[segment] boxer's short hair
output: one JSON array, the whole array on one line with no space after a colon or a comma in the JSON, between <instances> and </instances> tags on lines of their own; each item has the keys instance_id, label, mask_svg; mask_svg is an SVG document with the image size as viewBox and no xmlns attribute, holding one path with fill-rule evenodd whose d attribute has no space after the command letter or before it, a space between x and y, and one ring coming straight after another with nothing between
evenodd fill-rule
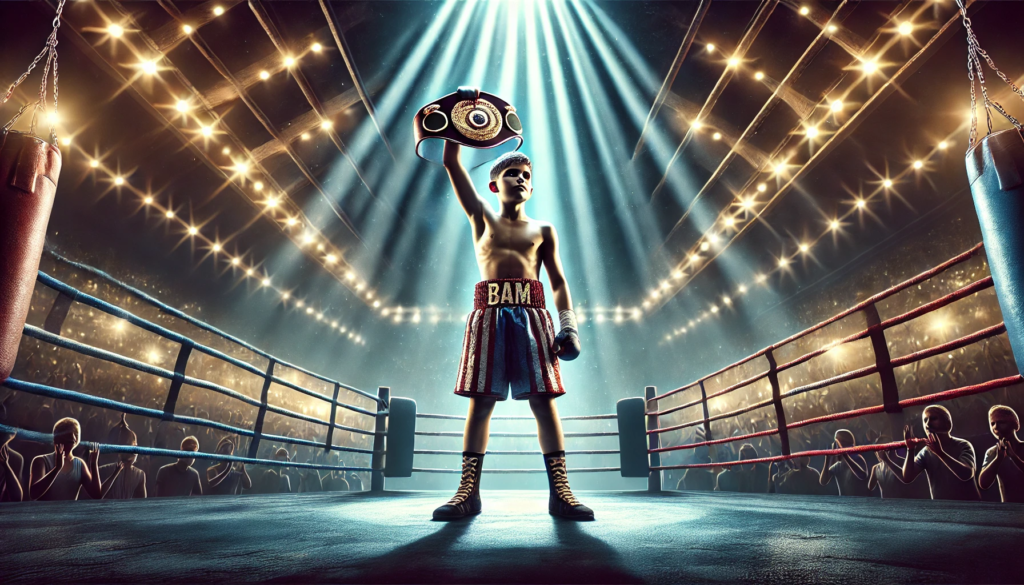
<instances>
[{"instance_id":1,"label":"boxer's short hair","mask_svg":"<svg viewBox=\"0 0 1024 585\"><path fill-rule=\"evenodd\" d=\"M518 151L514 151L502 155L495 160L490 169L489 173L490 181L496 181L499 177L502 171L512 166L520 164L528 165L532 172L532 163L526 155Z\"/></svg>"},{"instance_id":2,"label":"boxer's short hair","mask_svg":"<svg viewBox=\"0 0 1024 585\"><path fill-rule=\"evenodd\" d=\"M1017 428L1016 430L1020 430L1020 423L1019 418L1017 414L1011 407L1003 405L997 405L992 407L989 411L989 417L991 418L992 415L997 412L1005 415L1011 417L1014 421Z\"/></svg>"}]
</instances>

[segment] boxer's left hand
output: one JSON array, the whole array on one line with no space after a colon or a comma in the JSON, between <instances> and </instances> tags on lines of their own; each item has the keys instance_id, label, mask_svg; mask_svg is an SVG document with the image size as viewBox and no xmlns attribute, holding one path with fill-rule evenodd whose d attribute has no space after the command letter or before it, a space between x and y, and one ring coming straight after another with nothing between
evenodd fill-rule
<instances>
[{"instance_id":1,"label":"boxer's left hand","mask_svg":"<svg viewBox=\"0 0 1024 585\"><path fill-rule=\"evenodd\" d=\"M575 359L580 355L581 347L577 327L575 315L572 310L565 310L559 312L560 325L561 329L555 337L552 349L555 356L564 361L571 361Z\"/></svg>"}]
</instances>

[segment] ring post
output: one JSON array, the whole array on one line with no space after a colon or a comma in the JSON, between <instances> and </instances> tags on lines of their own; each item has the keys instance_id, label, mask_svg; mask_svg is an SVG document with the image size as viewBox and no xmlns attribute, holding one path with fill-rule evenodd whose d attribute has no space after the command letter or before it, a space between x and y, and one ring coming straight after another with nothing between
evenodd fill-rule
<instances>
[{"instance_id":1,"label":"ring post","mask_svg":"<svg viewBox=\"0 0 1024 585\"><path fill-rule=\"evenodd\" d=\"M371 483L370 492L376 492L383 491L385 486L384 467L385 434L387 426L387 412L382 412L376 416L374 441L373 442L373 452L371 458ZM378 409L383 405L388 405L390 401L390 387L378 387Z\"/></svg>"},{"instance_id":2,"label":"ring post","mask_svg":"<svg viewBox=\"0 0 1024 585\"><path fill-rule=\"evenodd\" d=\"M616 404L616 414L619 436L620 473L621 477L642 478L649 477L647 437L645 430L645 399L638 397L622 398Z\"/></svg>"},{"instance_id":3,"label":"ring post","mask_svg":"<svg viewBox=\"0 0 1024 585\"><path fill-rule=\"evenodd\" d=\"M257 415L257 419L254 425L254 434L249 444L248 455L251 458L256 458L262 434L262 430L267 410L269 389L271 385L276 363L276 359L270 359L268 365L261 394L261 405Z\"/></svg>"},{"instance_id":4,"label":"ring post","mask_svg":"<svg viewBox=\"0 0 1024 585\"><path fill-rule=\"evenodd\" d=\"M385 439L384 470L384 477L412 477L415 443L416 414L417 410L416 402L411 399L395 397L390 400L388 411L388 433Z\"/></svg>"},{"instance_id":5,"label":"ring post","mask_svg":"<svg viewBox=\"0 0 1024 585\"><path fill-rule=\"evenodd\" d=\"M707 401L707 396L703 379L699 383L701 394L702 411L704 419L703 423L703 427L705 431L705 440L709 441L713 439L711 431L709 419L710 417Z\"/></svg>"},{"instance_id":6,"label":"ring post","mask_svg":"<svg viewBox=\"0 0 1024 585\"><path fill-rule=\"evenodd\" d=\"M771 346L764 352L769 364L768 377L772 391L772 395L776 416L779 433L781 452L782 455L790 455L791 451L788 437L786 417L781 398L781 390L778 378L777 365Z\"/></svg>"},{"instance_id":7,"label":"ring post","mask_svg":"<svg viewBox=\"0 0 1024 585\"><path fill-rule=\"evenodd\" d=\"M645 389L645 397L647 417L647 430L649 431L658 429L659 425L657 414L651 414L657 412L657 402L654 398L656 395L656 387L648 385ZM650 471L648 475L648 492L662 492L662 471ZM660 448L660 434L652 434L648 436L648 446L649 450ZM661 466L660 453L649 453L649 466L656 467Z\"/></svg>"}]
</instances>

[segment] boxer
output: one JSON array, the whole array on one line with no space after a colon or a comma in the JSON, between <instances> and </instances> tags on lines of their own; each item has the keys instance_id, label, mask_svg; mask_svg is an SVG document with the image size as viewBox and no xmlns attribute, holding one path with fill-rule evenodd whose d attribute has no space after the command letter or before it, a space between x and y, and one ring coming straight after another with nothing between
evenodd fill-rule
<instances>
[{"instance_id":1,"label":"boxer","mask_svg":"<svg viewBox=\"0 0 1024 585\"><path fill-rule=\"evenodd\" d=\"M460 158L461 145L453 141L444 142L443 161L458 200L470 221L479 271L483 280L475 288L474 308L467 321L455 394L471 399L464 435L461 482L454 497L432 513L435 520L452 520L481 513L480 475L487 442L490 417L496 401L508 399L510 387L513 400L528 400L537 422L539 439L549 483L549 514L576 520L594 520L593 511L574 498L567 479L563 436L554 398L565 393L559 372L559 360L574 360L581 349L570 293L559 255L557 232L552 224L526 216L524 206L533 194L531 161L523 153L513 152L500 156L491 167L489 189L496 196L500 207L496 210L477 193ZM544 290L537 277L542 266L548 274L555 305L559 312L559 332L555 334L552 320L545 307ZM460 88L458 96L466 100L479 99L478 90Z\"/></svg>"}]
</instances>

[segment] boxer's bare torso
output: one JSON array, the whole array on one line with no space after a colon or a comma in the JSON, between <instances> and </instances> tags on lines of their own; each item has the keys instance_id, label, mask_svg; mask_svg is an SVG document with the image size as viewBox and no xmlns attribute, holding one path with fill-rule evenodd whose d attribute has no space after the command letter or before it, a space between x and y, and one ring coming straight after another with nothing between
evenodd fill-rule
<instances>
[{"instance_id":1,"label":"boxer's bare torso","mask_svg":"<svg viewBox=\"0 0 1024 585\"><path fill-rule=\"evenodd\" d=\"M515 165L503 170L496 182L497 195L501 208L497 212L477 193L459 159L459 146L450 142L445 145L445 163L456 195L471 223L478 266L483 280L502 278L519 278L538 279L541 267L547 268L554 292L556 305L560 305L559 294L564 288L565 308L572 308L557 251L557 234L550 223L527 217L522 207L532 194L532 169L527 165Z\"/></svg>"}]
</instances>

